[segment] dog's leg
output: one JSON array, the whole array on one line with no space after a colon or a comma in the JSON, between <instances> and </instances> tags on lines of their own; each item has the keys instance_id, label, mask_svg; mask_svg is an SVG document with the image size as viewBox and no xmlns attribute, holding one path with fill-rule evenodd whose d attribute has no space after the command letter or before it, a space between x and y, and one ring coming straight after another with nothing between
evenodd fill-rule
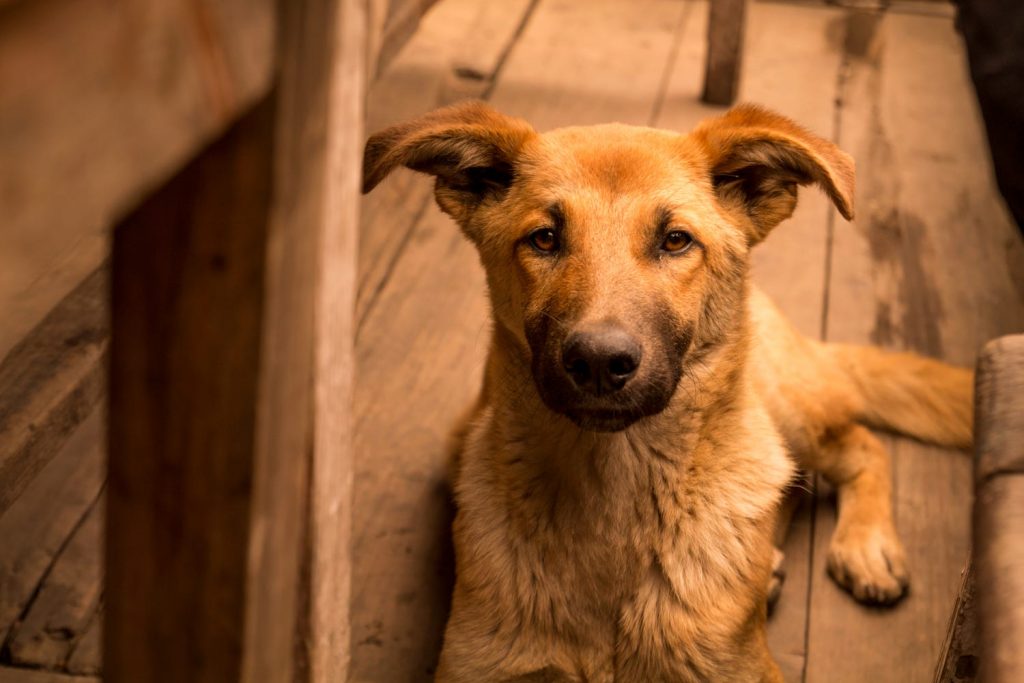
<instances>
[{"instance_id":1,"label":"dog's leg","mask_svg":"<svg viewBox=\"0 0 1024 683\"><path fill-rule=\"evenodd\" d=\"M865 427L854 423L830 432L820 445L816 467L838 490L838 523L830 543L828 566L831 576L862 602L891 603L902 597L909 582L904 550L896 532L892 517L890 456L879 440Z\"/></svg>"}]
</instances>

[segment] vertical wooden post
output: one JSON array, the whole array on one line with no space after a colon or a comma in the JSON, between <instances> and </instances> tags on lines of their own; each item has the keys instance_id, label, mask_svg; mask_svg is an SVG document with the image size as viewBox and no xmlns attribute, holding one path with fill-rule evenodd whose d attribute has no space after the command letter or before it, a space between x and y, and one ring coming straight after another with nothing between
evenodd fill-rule
<instances>
[{"instance_id":1,"label":"vertical wooden post","mask_svg":"<svg viewBox=\"0 0 1024 683\"><path fill-rule=\"evenodd\" d=\"M367 62L368 0L338 0L337 15L327 26L338 34L328 95L324 210L320 260L323 264L317 303L316 344L315 434L311 465L303 579L307 588L300 611L300 675L296 678L306 683L342 683L347 679L350 656L349 598L351 579L351 512L353 477L351 396L354 360L355 308L363 131L366 78L370 67Z\"/></svg>"},{"instance_id":2,"label":"vertical wooden post","mask_svg":"<svg viewBox=\"0 0 1024 683\"><path fill-rule=\"evenodd\" d=\"M363 0L279 0L277 23L277 78L271 93L117 227L114 234L106 621L104 644L105 679L111 683L218 682L286 683L295 680L344 680L347 661L348 528L351 491L349 396L352 358L352 313L361 109L365 55L362 45Z\"/></svg>"},{"instance_id":3,"label":"vertical wooden post","mask_svg":"<svg viewBox=\"0 0 1024 683\"><path fill-rule=\"evenodd\" d=\"M708 29L708 44L704 88L702 99L709 104L730 105L735 101L741 70L746 8L746 0L711 0Z\"/></svg>"}]
</instances>

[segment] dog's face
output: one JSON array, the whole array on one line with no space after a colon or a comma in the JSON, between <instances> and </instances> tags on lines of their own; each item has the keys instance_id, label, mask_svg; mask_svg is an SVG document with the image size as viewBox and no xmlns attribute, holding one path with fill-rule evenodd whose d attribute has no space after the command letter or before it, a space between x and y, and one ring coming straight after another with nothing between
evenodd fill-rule
<instances>
[{"instance_id":1,"label":"dog's face","mask_svg":"<svg viewBox=\"0 0 1024 683\"><path fill-rule=\"evenodd\" d=\"M705 124L689 135L617 125L562 129L541 135L520 120L503 116L476 102L444 109L371 137L364 161L364 189L369 190L398 164L436 175L436 198L478 248L488 279L495 322L529 357L536 388L547 406L587 429L612 432L666 408L689 362L741 326L749 247L794 210L797 184L819 182L847 218L852 214L853 170L848 156L785 119L756 108L742 107Z\"/></svg>"}]
</instances>

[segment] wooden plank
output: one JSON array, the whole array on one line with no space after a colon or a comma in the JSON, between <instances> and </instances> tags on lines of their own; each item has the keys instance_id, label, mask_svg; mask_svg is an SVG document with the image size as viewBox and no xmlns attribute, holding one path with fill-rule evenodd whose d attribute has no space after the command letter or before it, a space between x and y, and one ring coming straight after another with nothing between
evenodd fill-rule
<instances>
[{"instance_id":1,"label":"wooden plank","mask_svg":"<svg viewBox=\"0 0 1024 683\"><path fill-rule=\"evenodd\" d=\"M1024 327L1024 289L1019 274L1024 271L1024 251L991 183L984 137L970 88L960 41L950 19L899 14L848 14L844 31L848 63L842 95L840 143L855 156L858 172L858 215L853 224L835 223L827 339L910 348L968 366L985 338ZM870 609L859 606L827 577L825 567L828 540L834 527L834 506L825 500L817 510L807 680L840 683L847 681L928 681L932 676L965 562L969 541L970 462L961 454L901 440L886 439L894 455L895 522L907 549L912 584L909 596L893 609Z\"/></svg>"},{"instance_id":2,"label":"wooden plank","mask_svg":"<svg viewBox=\"0 0 1024 683\"><path fill-rule=\"evenodd\" d=\"M244 650L250 636L245 627L245 608L252 509L257 407L268 204L272 188L271 157L272 102L267 101L242 120L117 227L114 235L108 510L104 668L108 681L240 681ZM293 604L278 617L288 623ZM294 499L294 491L282 491L283 498ZM286 477L281 486L297 485ZM288 545L278 551L288 558Z\"/></svg>"},{"instance_id":3,"label":"wooden plank","mask_svg":"<svg viewBox=\"0 0 1024 683\"><path fill-rule=\"evenodd\" d=\"M103 613L102 605L74 646L68 659L66 667L69 673L77 675L100 675L102 667L102 635Z\"/></svg>"},{"instance_id":4,"label":"wooden plank","mask_svg":"<svg viewBox=\"0 0 1024 683\"><path fill-rule=\"evenodd\" d=\"M467 45L476 46L474 65L485 79L473 82L473 87L489 82L496 74L502 54L507 50L530 5L528 0L511 0L499 3L481 3L476 0L443 0L427 15L414 36L381 77L372 84L366 102L366 131L376 131L467 95L484 94L465 87L453 69L465 64ZM359 286L357 308L359 319L363 320L390 274L398 256L408 243L409 234L416 220L433 200L433 183L428 177L402 170L395 173L362 200L359 248ZM488 36L491 40L480 42L477 36Z\"/></svg>"},{"instance_id":5,"label":"wooden plank","mask_svg":"<svg viewBox=\"0 0 1024 683\"><path fill-rule=\"evenodd\" d=\"M0 683L100 683L100 679L95 677L74 676L51 672L20 668L0 666Z\"/></svg>"},{"instance_id":6,"label":"wooden plank","mask_svg":"<svg viewBox=\"0 0 1024 683\"><path fill-rule=\"evenodd\" d=\"M305 203L318 240L316 257L320 262L315 288L315 306L313 390L313 441L310 456L304 556L301 579L303 586L298 615L297 662L296 682L325 683L347 680L350 663L350 619L353 458L353 427L352 404L356 322L355 313L365 86L366 8L365 0L340 0L335 7L322 2L321 15L304 18L328 22L326 34L308 36L323 43L318 59L294 58L284 76L298 81L310 62L320 66L327 101L308 95L298 104L308 110L300 132L327 137L322 169L306 168L304 181L320 185L321 199L315 189L296 190ZM285 224L278 238L288 239L288 231L302 226ZM287 159L294 166L307 162L303 158ZM276 420L275 411L270 411L263 419ZM296 145L297 155L309 152L300 145ZM311 293L297 292L299 298Z\"/></svg>"},{"instance_id":7,"label":"wooden plank","mask_svg":"<svg viewBox=\"0 0 1024 683\"><path fill-rule=\"evenodd\" d=\"M1024 473L1024 439L1017 437L1024 437L1024 406L1021 402L1024 390L1024 335L1017 334L997 339L986 345L979 357L976 393L977 423L976 427L974 479L977 484L1003 473Z\"/></svg>"},{"instance_id":8,"label":"wooden plank","mask_svg":"<svg viewBox=\"0 0 1024 683\"><path fill-rule=\"evenodd\" d=\"M360 371L356 388L356 479L354 512L353 681L431 681L446 618L452 577L449 538L450 513L446 480L446 443L455 419L473 397L479 385L488 327L485 287L477 257L450 220L431 205L409 239L414 248L405 250L361 331L358 346ZM541 2L505 64L493 95L494 104L506 112L526 115L540 127L618 119L639 124L649 121L683 7L673 0L580 3L558 0Z\"/></svg>"},{"instance_id":9,"label":"wooden plank","mask_svg":"<svg viewBox=\"0 0 1024 683\"><path fill-rule=\"evenodd\" d=\"M4 325L0 327L0 357L102 261L108 249L107 236L111 219L127 210L149 188L160 182L269 87L272 52L272 3L268 0L217 0L207 3L169 3L147 0L114 9L104 0L54 0L47 2L23 2L5 8L0 20L0 143L0 203L4 208L4 229L0 234L0 308L4 313Z\"/></svg>"},{"instance_id":10,"label":"wooden plank","mask_svg":"<svg viewBox=\"0 0 1024 683\"><path fill-rule=\"evenodd\" d=\"M1024 658L1020 646L1024 631L1024 576L1020 571L1024 558L1024 545L1021 541L1020 529L1024 523L1024 458L1021 451L1024 440L1024 418L1022 414L1022 387L1024 383L1024 334L999 338L987 344L979 358L976 393L975 500L973 520L975 565L977 569L978 639L980 645L984 680L994 683L1007 683L1024 678Z\"/></svg>"},{"instance_id":11,"label":"wooden plank","mask_svg":"<svg viewBox=\"0 0 1024 683\"><path fill-rule=\"evenodd\" d=\"M1020 569L1024 560L1024 544L1021 540L1021 529L1024 524L1024 474L1001 474L987 481L978 489L974 521L976 545L978 618L980 630L982 680L992 683L1009 683L1021 680L1024 675L1024 655L1021 651L1021 638L1024 633L1024 577Z\"/></svg>"},{"instance_id":12,"label":"wooden plank","mask_svg":"<svg viewBox=\"0 0 1024 683\"><path fill-rule=\"evenodd\" d=\"M708 43L704 87L702 99L709 104L728 105L734 103L739 85L741 69L744 57L744 38L747 0L711 0L711 5L708 26Z\"/></svg>"},{"instance_id":13,"label":"wooden plank","mask_svg":"<svg viewBox=\"0 0 1024 683\"><path fill-rule=\"evenodd\" d=\"M104 667L107 681L288 681L344 673L346 613L336 608L345 601L345 579L319 584L325 560L347 563L343 538L323 547L317 543L333 533L344 534L349 502L346 442L321 451L327 438L344 436L322 422L328 409L345 407L350 339L319 338L349 330L348 279L354 275L353 234L353 219L344 204L359 182L357 167L350 162L362 140L349 108L360 101L365 64L359 46L337 46L358 24L366 5L311 0L279 3L277 82L271 94L126 220L114 233L111 409L111 456ZM323 317L331 304L342 305L328 320ZM334 608L328 624L322 620L327 604Z\"/></svg>"},{"instance_id":14,"label":"wooden plank","mask_svg":"<svg viewBox=\"0 0 1024 683\"><path fill-rule=\"evenodd\" d=\"M108 327L105 306L108 279L106 267L100 267L75 288L29 335L13 348L0 365L0 516L13 503L33 478L59 449L66 438L94 408L102 392L103 378L103 360L106 356Z\"/></svg>"},{"instance_id":15,"label":"wooden plank","mask_svg":"<svg viewBox=\"0 0 1024 683\"><path fill-rule=\"evenodd\" d=\"M843 14L837 9L796 7L771 3L754 3L751 7L746 51L748 76L740 85L739 100L763 103L827 138L833 136L835 105L835 85L843 56L830 31ZM801 189L797 211L752 252L752 277L803 334L816 339L821 336L830 207L828 200L814 188ZM803 491L784 548L786 578L781 599L773 611L768 624L769 644L787 681L801 681L805 659L812 505ZM686 132L705 118L719 114L722 109L700 102L701 68L704 58L709 2L695 2L681 34L676 62L655 126ZM805 83L822 83L820 88L797 87Z\"/></svg>"},{"instance_id":16,"label":"wooden plank","mask_svg":"<svg viewBox=\"0 0 1024 683\"><path fill-rule=\"evenodd\" d=\"M91 417L81 424L53 459L32 482L19 499L0 518L0 606L0 645L7 642L9 633L25 612L36 590L67 540L88 510L95 505L105 474L105 467L102 411L96 410ZM98 547L93 549L97 557L100 551Z\"/></svg>"},{"instance_id":17,"label":"wooden plank","mask_svg":"<svg viewBox=\"0 0 1024 683\"><path fill-rule=\"evenodd\" d=\"M14 628L6 646L12 664L52 670L63 668L73 647L95 616L101 592L102 574L99 550L102 546L103 505L97 500L67 542L40 586L22 622Z\"/></svg>"}]
</instances>

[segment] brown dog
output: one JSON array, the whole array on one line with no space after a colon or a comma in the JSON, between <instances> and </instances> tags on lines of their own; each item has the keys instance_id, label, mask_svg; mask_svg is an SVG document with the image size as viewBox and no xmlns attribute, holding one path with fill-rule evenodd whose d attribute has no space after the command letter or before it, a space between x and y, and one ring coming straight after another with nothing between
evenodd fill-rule
<instances>
[{"instance_id":1,"label":"brown dog","mask_svg":"<svg viewBox=\"0 0 1024 683\"><path fill-rule=\"evenodd\" d=\"M798 184L819 184L847 219L853 214L854 165L848 155L782 117L752 106L741 106L685 135L620 125L562 129L542 134L479 103L463 103L373 135L367 144L364 165L365 192L400 164L436 176L436 200L476 245L487 274L494 326L481 396L457 432L456 521L457 582L436 680L478 683L493 681L781 681L765 643L766 597L772 573L773 532L780 499L797 466L820 472L838 488L840 512L828 559L833 576L860 600L886 602L898 599L908 583L904 555L891 518L889 455L864 425L893 430L940 444L967 446L971 437L971 373L911 355L819 343L799 336L748 279L749 249L795 209Z\"/></svg>"}]
</instances>

